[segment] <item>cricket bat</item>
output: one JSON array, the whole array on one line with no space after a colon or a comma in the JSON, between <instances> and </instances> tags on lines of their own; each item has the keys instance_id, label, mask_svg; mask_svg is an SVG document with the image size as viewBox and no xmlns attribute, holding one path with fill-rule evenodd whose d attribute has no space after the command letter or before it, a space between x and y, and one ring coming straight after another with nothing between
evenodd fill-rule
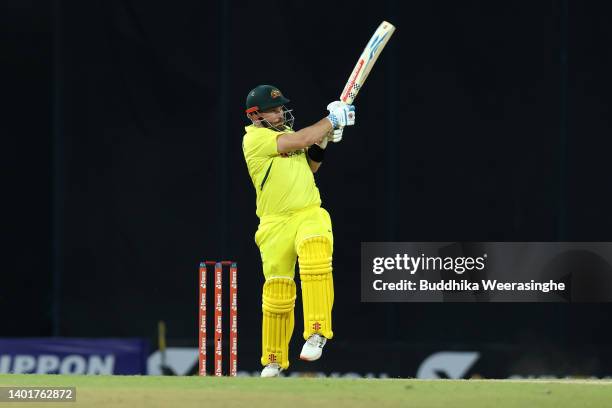
<instances>
[{"instance_id":1,"label":"cricket bat","mask_svg":"<svg viewBox=\"0 0 612 408\"><path fill-rule=\"evenodd\" d=\"M359 91L363 86L371 70L382 51L385 46L394 32L396 28L390 23L384 20L379 26L371 38L358 60L340 96L340 100L348 104L352 104Z\"/></svg>"}]
</instances>

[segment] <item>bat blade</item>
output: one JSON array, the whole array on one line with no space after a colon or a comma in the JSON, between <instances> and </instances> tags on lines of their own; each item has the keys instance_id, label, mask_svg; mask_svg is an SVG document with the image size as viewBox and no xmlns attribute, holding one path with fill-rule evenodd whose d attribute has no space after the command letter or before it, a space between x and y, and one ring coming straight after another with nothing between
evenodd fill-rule
<instances>
[{"instance_id":1,"label":"bat blade","mask_svg":"<svg viewBox=\"0 0 612 408\"><path fill-rule=\"evenodd\" d=\"M371 38L358 60L340 96L340 100L346 103L351 104L354 100L362 87L376 61L392 35L395 31L395 27L387 21L383 21L379 26Z\"/></svg>"}]
</instances>

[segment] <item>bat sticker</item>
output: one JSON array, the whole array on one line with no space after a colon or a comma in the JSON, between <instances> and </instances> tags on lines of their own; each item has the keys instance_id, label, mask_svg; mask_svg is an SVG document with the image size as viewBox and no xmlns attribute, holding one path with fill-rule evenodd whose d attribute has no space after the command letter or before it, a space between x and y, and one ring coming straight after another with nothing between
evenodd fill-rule
<instances>
[{"instance_id":1,"label":"bat sticker","mask_svg":"<svg viewBox=\"0 0 612 408\"><path fill-rule=\"evenodd\" d=\"M372 59L374 54L386 36L387 36L388 32L381 37L379 39L377 35L377 37L373 39L372 44L370 45L371 53L370 51L369 61Z\"/></svg>"}]
</instances>

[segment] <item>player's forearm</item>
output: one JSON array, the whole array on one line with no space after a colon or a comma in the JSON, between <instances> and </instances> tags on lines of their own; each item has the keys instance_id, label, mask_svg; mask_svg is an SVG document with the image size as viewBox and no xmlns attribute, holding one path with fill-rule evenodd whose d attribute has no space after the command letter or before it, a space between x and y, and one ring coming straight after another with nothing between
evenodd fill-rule
<instances>
[{"instance_id":1,"label":"player's forearm","mask_svg":"<svg viewBox=\"0 0 612 408\"><path fill-rule=\"evenodd\" d=\"M332 129L332 124L327 118L323 118L323 119L312 125L302 129L296 132L296 136L302 141L304 145L303 147L308 147L312 145L321 141Z\"/></svg>"},{"instance_id":2,"label":"player's forearm","mask_svg":"<svg viewBox=\"0 0 612 408\"><path fill-rule=\"evenodd\" d=\"M307 148L322 140L332 128L331 122L326 117L313 125L307 127L295 132L282 134L277 138L277 149L278 153L285 153Z\"/></svg>"}]
</instances>

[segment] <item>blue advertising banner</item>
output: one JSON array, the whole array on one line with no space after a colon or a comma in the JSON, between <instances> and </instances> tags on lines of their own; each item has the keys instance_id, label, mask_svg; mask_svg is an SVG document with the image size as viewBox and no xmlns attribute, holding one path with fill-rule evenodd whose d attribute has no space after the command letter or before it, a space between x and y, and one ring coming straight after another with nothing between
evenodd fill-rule
<instances>
[{"instance_id":1,"label":"blue advertising banner","mask_svg":"<svg viewBox=\"0 0 612 408\"><path fill-rule=\"evenodd\" d=\"M148 345L144 339L85 339L63 338L16 338L14 339L0 339L0 373L70 374L122 374L127 375L146 374L146 363L148 356Z\"/></svg>"}]
</instances>

